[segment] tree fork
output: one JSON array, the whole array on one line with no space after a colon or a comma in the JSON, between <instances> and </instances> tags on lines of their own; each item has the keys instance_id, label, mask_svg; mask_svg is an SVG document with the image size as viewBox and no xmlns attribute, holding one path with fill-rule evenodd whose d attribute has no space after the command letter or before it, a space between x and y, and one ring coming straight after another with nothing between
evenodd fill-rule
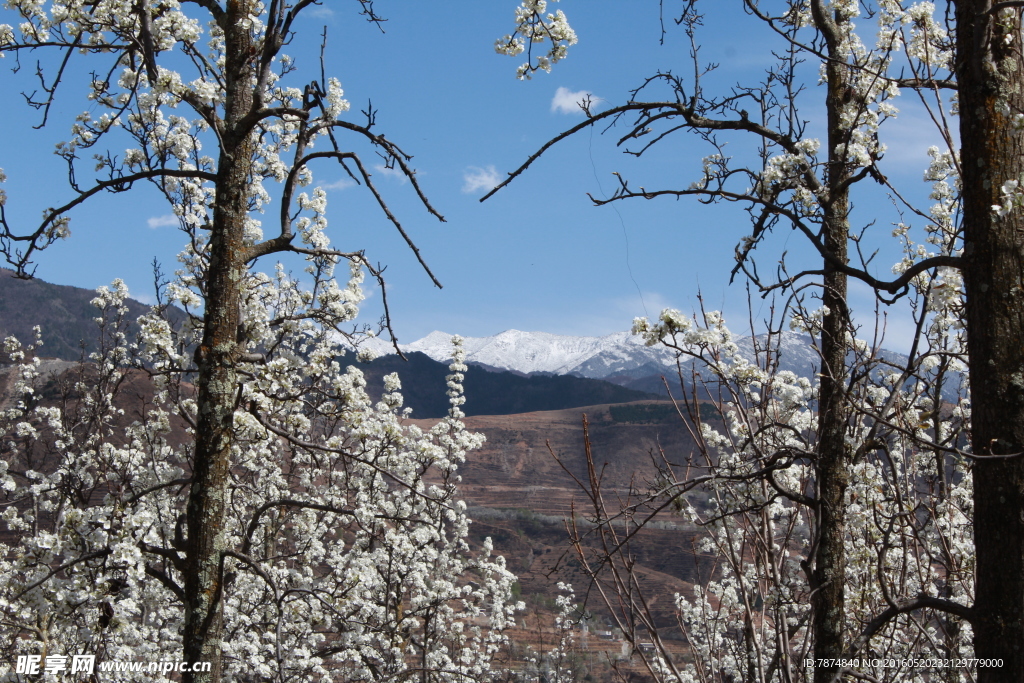
<instances>
[{"instance_id":1,"label":"tree fork","mask_svg":"<svg viewBox=\"0 0 1024 683\"><path fill-rule=\"evenodd\" d=\"M1018 207L1002 218L992 208L1002 203L1001 188L1009 180L1020 180L1024 169L1024 141L1013 117L1024 110L1024 59L1021 54L1020 8L991 12L991 0L957 0L956 5L957 39L957 78L959 83L964 235L964 275L972 405L971 439L977 459L974 465L974 530L976 555L974 621L974 656L981 659L1002 659L1002 667L978 668L978 683L1024 682L1024 458L984 458L1024 452L1024 313L1024 214Z\"/></svg>"}]
</instances>

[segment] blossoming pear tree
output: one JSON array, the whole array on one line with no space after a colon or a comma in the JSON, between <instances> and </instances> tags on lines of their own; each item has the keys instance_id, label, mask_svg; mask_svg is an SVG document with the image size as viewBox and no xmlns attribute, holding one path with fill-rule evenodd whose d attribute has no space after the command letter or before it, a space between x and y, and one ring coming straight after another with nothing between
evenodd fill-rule
<instances>
[{"instance_id":1,"label":"blossoming pear tree","mask_svg":"<svg viewBox=\"0 0 1024 683\"><path fill-rule=\"evenodd\" d=\"M785 334L776 325L745 349L715 310L691 317L667 308L656 321L637 319L633 329L650 345L664 345L676 354L682 399L675 404L697 447L690 453L660 453L659 473L649 488L637 486L625 497L604 490L584 424L589 476L580 481L586 504L584 522L572 525L571 539L591 594L611 615L652 677L659 681L812 681L819 664L813 656L812 596L815 589L811 564L819 522L814 470L820 381L779 369ZM911 283L915 331L907 357L879 352L880 338L869 343L849 331L851 416L844 433L852 455L850 484L844 502L847 562L844 568L846 642L835 675L889 681L940 675L945 680L971 681L976 667L972 637L975 556L972 521L972 454L965 450L971 404L962 394L966 367L962 296L937 279L917 276ZM692 552L717 570L700 576L691 595L676 595L676 622L668 624L653 607L663 596L649 594L632 560L639 530L670 513L702 533ZM934 230L949 223L953 177L946 158L937 154L928 172L932 185ZM811 337L813 348L820 348L822 313L796 304L790 315L792 328ZM901 230L905 257L898 269L921 256L919 247ZM681 636L688 644L691 657L680 661L670 644Z\"/></svg>"},{"instance_id":2,"label":"blossoming pear tree","mask_svg":"<svg viewBox=\"0 0 1024 683\"><path fill-rule=\"evenodd\" d=\"M461 422L463 354L457 340L449 379L450 415L428 431L405 425L398 376L386 377L387 391L376 405L367 394L362 373L338 362L343 350L333 329L348 317L321 309L315 322L309 314L312 297L296 281L282 273L247 276L242 301L248 352L265 354L265 360L240 362L239 405L234 417L231 468L226 479L219 604L222 634L219 673L227 681L384 680L413 675L420 680L485 680L516 606L510 597L514 577L487 546L473 553L466 542L469 522L464 504L456 498L457 468L483 438L466 431ZM38 401L40 349L7 339L6 352L18 362L18 404L4 411L3 522L19 539L0 559L0 634L8 656L93 654L98 662L181 660L186 593L188 489L194 477L197 393L182 370L192 362L186 344L199 329L173 330L158 313L142 317L139 343L129 341L125 286L117 281L94 300L105 335L99 351L67 377L56 405ZM142 402L127 388L143 376L152 378L157 393ZM169 299L183 301L189 291L172 284ZM348 287L350 304L360 298L357 275ZM120 680L147 680L151 673L119 673Z\"/></svg>"},{"instance_id":3,"label":"blossoming pear tree","mask_svg":"<svg viewBox=\"0 0 1024 683\"><path fill-rule=\"evenodd\" d=\"M986 386L981 424L976 403L971 431L975 474L985 470L986 485L974 488L971 506L978 558L976 594L964 591L944 605L929 604L950 616L921 617L926 624L952 617L963 629L973 619L975 656L1002 660L1005 666L976 669L979 680L1018 680L1024 668L1020 634L1024 568L1018 524L1023 458L1017 426L1020 401L999 399L1020 393L1007 385L1024 364L1018 346L995 341L1019 338L1020 306L991 308L1013 299L1015 276L1001 269L1020 252L998 220L1018 214L1015 144L1021 133L1019 43L1020 3L951 2L944 19L931 3L801 0L770 5L744 0L741 7L775 44L772 64L759 84L739 84L716 97L706 88L715 67L700 63L700 2L684 2L677 19L690 40L693 66L683 71L663 71L645 79L624 104L596 112L586 109L588 119L547 142L501 185L509 183L555 143L593 125L624 125L618 144L638 158L668 138L688 131L710 147L697 180L688 187L658 188L656 178L637 182L631 173L617 173L618 190L600 204L632 198L689 197L708 202L734 202L746 208L753 230L738 242L736 267L765 292L785 292L801 325L813 324L822 361L813 400L814 439L802 445L811 471L794 503L807 496L809 542L804 568L809 611L801 625L812 632L803 650L820 662L812 674L818 683L836 680L856 639L876 637L877 631L856 628L863 602L851 603L851 497L865 476L863 458L891 452L896 438L855 437L851 430L868 414L867 434L890 429L890 420L864 403L865 397L894 387L857 390L873 372L863 367L846 286L851 276L873 288L883 302L914 296L918 332L937 324L953 329L967 322L973 386ZM894 185L885 158L888 122L899 115L899 95L910 91L933 122L944 146L932 148L926 179L934 182L931 209L917 205L912 190ZM820 264L795 266L785 255L773 278L756 268L755 248L786 228L802 235L820 257ZM900 375L917 377L922 370L951 367L944 359L966 350L935 337L926 354L917 346ZM909 249L891 278L880 277L872 266L885 221ZM872 625L927 605L888 592ZM861 197L860 208L882 205L879 185L897 209L889 220L853 211L854 198ZM773 468L761 464L746 473L772 490ZM952 467L965 450L946 441L945 467ZM971 146L971 173L961 165L958 138ZM807 134L811 120L823 122L823 140ZM931 393L932 413L947 411L940 394ZM955 497L970 489L970 476L950 475L962 484ZM732 621L732 633L749 634L755 619L743 627ZM713 441L709 460L717 463L723 443ZM731 551L737 577L744 552ZM804 64L818 65L815 84ZM870 41L860 38L872 23L876 28ZM744 648L760 648L752 636L743 640ZM747 420L752 435L765 423ZM909 501L906 491L885 492ZM935 477L947 477L937 462ZM821 305L810 306L810 291ZM997 517L1015 520L1000 526Z\"/></svg>"},{"instance_id":4,"label":"blossoming pear tree","mask_svg":"<svg viewBox=\"0 0 1024 683\"><path fill-rule=\"evenodd\" d=\"M650 344L665 345L677 354L683 398L676 405L697 446L691 453L664 453L651 488L635 487L622 507L610 506L592 457L584 491L587 524L573 527L573 543L591 589L632 642L653 642L654 649L635 651L657 681L812 681L820 664L813 656L812 595L816 589L811 564L820 523L815 477L818 380L778 370L782 336L779 329L755 339L754 356L742 349L718 312L709 311L694 319L668 308L654 322L638 318L633 329ZM943 680L971 681L973 569L971 455L963 450L969 419L969 401L956 397L964 369L962 329L933 314L923 318L910 356L898 359L860 338L851 340L851 418L844 431L852 454L850 483L844 501L846 558L843 579L846 588L844 652L835 674L886 681L944 676ZM648 593L631 560L638 529L671 513L702 533L692 551L717 570L701 576L690 595L676 595L676 624L667 623L651 608L659 597ZM799 308L794 317L801 330L820 345L821 315ZM683 636L692 656L680 662L669 645Z\"/></svg>"},{"instance_id":5,"label":"blossoming pear tree","mask_svg":"<svg viewBox=\"0 0 1024 683\"><path fill-rule=\"evenodd\" d=\"M451 417L429 433L403 426L398 379L391 377L381 403L370 402L361 375L336 360L367 332L354 324L366 273L384 285L380 272L360 251L340 251L327 239L326 193L313 182L315 166L334 163L368 191L419 259L419 252L373 182L361 155L371 150L405 178L429 214L444 220L429 203L404 150L377 130L372 110L354 121L338 79L305 77L284 49L295 37L296 21L316 0L77 0L46 2L11 0L4 6L17 20L0 26L0 56L49 50L52 61L41 61L42 97L29 100L47 124L56 93L77 61L89 62L88 106L57 151L69 166L70 196L29 229L13 224L0 195L0 252L27 278L40 251L69 234L70 211L101 193L120 193L148 181L167 198L187 239L181 269L164 290L165 301L190 311L186 326L175 330L158 311L143 319L140 340L126 339L122 284L97 297L107 342L66 389L61 406L39 404L36 350L8 340L8 353L21 358L20 402L4 411L3 473L6 527L0 605L5 657L89 653L102 660L168 658L212 664L212 671L184 671L183 681L252 680L477 680L488 676L489 660L509 616L511 578L500 559L467 548L465 507L455 499L456 467L478 440L460 426L461 364L456 355L450 386ZM258 259L292 253L308 261L306 287L280 270L269 276L254 269ZM118 399L138 371L152 376L158 390L153 400L129 407ZM516 16L518 30L545 20L541 3L525 3ZM555 61L561 36L526 35L529 44L550 38ZM370 0L358 0L369 21L380 21ZM175 440L173 426L188 431L187 441ZM341 265L348 284L333 279Z\"/></svg>"}]
</instances>

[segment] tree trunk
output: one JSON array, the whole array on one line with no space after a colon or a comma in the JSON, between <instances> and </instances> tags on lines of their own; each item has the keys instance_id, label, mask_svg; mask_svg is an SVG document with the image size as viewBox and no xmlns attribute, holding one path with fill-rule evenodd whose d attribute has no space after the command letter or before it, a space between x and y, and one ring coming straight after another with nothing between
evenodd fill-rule
<instances>
[{"instance_id":1,"label":"tree trunk","mask_svg":"<svg viewBox=\"0 0 1024 683\"><path fill-rule=\"evenodd\" d=\"M847 407L845 393L845 368L847 320L846 297L846 276L826 268L823 302L830 310L824 319L821 337L822 365L820 388L817 467L817 547L814 555L813 590L812 604L814 637L814 655L816 659L840 659L844 652L846 537L845 495L849 482L847 449L845 439ZM835 667L815 665L815 683L831 682Z\"/></svg>"},{"instance_id":2,"label":"tree trunk","mask_svg":"<svg viewBox=\"0 0 1024 683\"><path fill-rule=\"evenodd\" d=\"M846 540L845 494L849 483L847 446L845 441L848 409L846 395L846 335L849 328L849 315L847 305L847 276L836 270L834 262L825 259L822 302L828 310L822 321L821 344L822 362L819 403L818 448L816 472L818 497L816 547L813 558L812 613L815 658L819 660L838 660L844 656ZM829 254L842 263L847 263L849 191L845 182L848 175L845 146L850 140L850 133L841 120L842 108L848 99L847 68L836 47L830 44L830 51L837 57L827 65L828 89L826 104L828 124L828 177L829 199L824 208L824 243ZM815 664L815 683L824 683L833 680L836 667Z\"/></svg>"},{"instance_id":3,"label":"tree trunk","mask_svg":"<svg viewBox=\"0 0 1024 683\"><path fill-rule=\"evenodd\" d=\"M957 76L959 89L964 231L964 277L967 300L967 327L972 407L972 445L979 458L974 467L974 527L976 554L974 645L977 659L1002 658L1002 666L977 669L978 683L1002 681L1024 682L1024 457L998 458L1024 451L1024 210L1018 208L1001 218L991 208L1001 203L1001 187L1009 180L1020 180L1024 167L1024 146L1020 129L1013 124L1015 115L1024 111L1024 62L1022 58L1019 9L1013 8L1006 14L990 14L991 0L957 0Z\"/></svg>"},{"instance_id":4,"label":"tree trunk","mask_svg":"<svg viewBox=\"0 0 1024 683\"><path fill-rule=\"evenodd\" d=\"M845 651L844 629L846 620L846 490L850 480L846 438L848 406L846 392L846 356L850 314L847 304L847 276L836 268L836 261L846 264L850 228L850 197L847 149L856 120L844 121L844 109L858 104L851 99L850 69L837 25L820 4L812 2L816 24L824 37L830 58L825 69L828 89L826 96L828 174L825 182L829 194L822 207L822 235L826 252L831 257L824 260L821 302L827 309L821 324L821 381L818 399L817 508L811 580L811 623L814 635L814 655L816 659L839 660ZM814 683L834 681L838 667L814 664Z\"/></svg>"},{"instance_id":5,"label":"tree trunk","mask_svg":"<svg viewBox=\"0 0 1024 683\"><path fill-rule=\"evenodd\" d=\"M233 439L233 420L237 397L237 380L235 364L242 287L247 267L243 259L245 221L248 214L248 187L255 141L250 131L240 129L239 122L249 113L253 103L254 75L251 62L254 53L250 32L240 24L250 10L248 0L229 1L223 22L226 44L226 100L206 282L204 333L199 353L198 404L195 457L187 514L186 574L184 584L186 602L183 651L185 663L211 662L211 673L183 673L184 683L216 683L221 672L222 589L226 499Z\"/></svg>"}]
</instances>

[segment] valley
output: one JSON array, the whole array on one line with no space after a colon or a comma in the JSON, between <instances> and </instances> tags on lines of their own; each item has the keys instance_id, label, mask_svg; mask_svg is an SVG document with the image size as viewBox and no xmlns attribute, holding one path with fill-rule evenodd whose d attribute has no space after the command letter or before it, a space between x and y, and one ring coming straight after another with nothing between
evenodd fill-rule
<instances>
[{"instance_id":1,"label":"valley","mask_svg":"<svg viewBox=\"0 0 1024 683\"><path fill-rule=\"evenodd\" d=\"M695 447L690 432L669 401L659 400L657 394L625 387L633 373L662 372L672 377L669 366L655 364L647 348L619 334L598 342L554 340L535 335L519 335L527 349L546 343L565 359L567 347L586 356L572 367L592 369L603 363L611 381L578 373L557 374L520 362L472 365L466 373L466 427L487 437L483 447L470 453L460 469L460 492L471 514L470 545L479 548L487 537L518 578L515 591L526 606L511 634L510 657L518 663L552 645L558 581L572 583L579 599L587 599L588 627L594 634L579 652L589 657L588 669L610 680L612 664L639 673L637 661L626 652L614 619L595 596L587 597L589 583L577 552L570 546L568 528L574 521L585 556L593 560L597 551L588 532L593 514L579 483L588 478L583 435L583 415L588 419L592 453L606 499L634 503L655 485L660 462L683 463ZM1 277L0 304L5 312L2 328L23 338L36 323L46 330L57 319L57 334L44 333L37 397L44 406L75 402L74 381L91 376L91 365L80 358L92 348L86 336L95 334L90 292L36 281L24 282ZM713 561L694 551L698 531L663 513L656 522L634 533L625 549L634 562L658 623L667 625L675 621L674 594L691 594L693 583L706 581L714 571ZM413 409L407 423L428 430L449 408L444 383L448 371L440 333L432 336L438 344L405 349L407 361L388 353L359 368L375 401L383 391L385 374L398 373L406 406ZM153 385L143 370L132 370L126 376L118 403L124 410L115 431L130 425L153 400ZM0 358L0 407L11 408L16 366ZM175 417L168 442L187 443L186 425ZM625 365L621 345L640 353ZM0 534L5 543L17 543L16 536L4 528ZM133 317L147 309L134 301L129 309ZM670 647L682 656L686 645L680 640ZM89 495L99 501L106 490L102 485ZM594 359L619 357L619 364ZM644 375L650 385L661 376ZM185 314L177 310L173 317L180 322ZM494 345L475 342L479 350ZM36 466L46 470L45 456Z\"/></svg>"}]
</instances>

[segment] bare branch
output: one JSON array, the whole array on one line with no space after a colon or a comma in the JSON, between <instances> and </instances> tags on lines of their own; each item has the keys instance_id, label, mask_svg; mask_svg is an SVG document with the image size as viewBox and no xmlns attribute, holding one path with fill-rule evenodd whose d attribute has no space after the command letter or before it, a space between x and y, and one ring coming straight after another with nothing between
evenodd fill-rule
<instances>
[{"instance_id":1,"label":"bare branch","mask_svg":"<svg viewBox=\"0 0 1024 683\"><path fill-rule=\"evenodd\" d=\"M112 551L108 548L102 549L90 552L62 564L48 572L43 578L33 582L24 588L12 597L9 601L14 602L30 591L42 585L51 578L59 573L79 564L85 562L95 559L107 557Z\"/></svg>"},{"instance_id":2,"label":"bare branch","mask_svg":"<svg viewBox=\"0 0 1024 683\"><path fill-rule=\"evenodd\" d=\"M214 182L218 179L216 174L197 170L165 169L153 169L97 182L93 187L80 193L78 197L59 207L48 209L41 225L32 233L25 235L17 235L12 233L5 217L0 217L0 224L4 230L0 234L0 253L4 254L10 264L14 266L19 277L26 276L25 267L31 263L30 257L32 252L44 248L57 239L56 235L47 235L49 230L59 218L91 197L103 191L122 192L130 189L133 183L142 180L164 177L193 178ZM11 242L29 242L28 248L23 252L11 253ZM40 241L46 242L43 246L39 246Z\"/></svg>"}]
</instances>

